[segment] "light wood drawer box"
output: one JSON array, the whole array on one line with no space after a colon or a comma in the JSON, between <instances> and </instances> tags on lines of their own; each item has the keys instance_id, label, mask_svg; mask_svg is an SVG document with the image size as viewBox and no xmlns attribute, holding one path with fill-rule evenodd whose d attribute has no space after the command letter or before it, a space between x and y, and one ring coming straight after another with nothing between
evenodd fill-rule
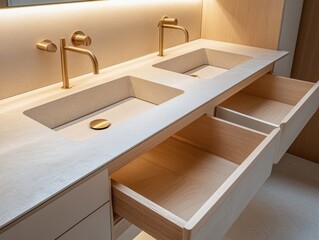
<instances>
[{"instance_id":1,"label":"light wood drawer box","mask_svg":"<svg viewBox=\"0 0 319 240\"><path fill-rule=\"evenodd\" d=\"M90 178L78 186L49 203L31 215L15 225L0 235L0 239L2 240L49 239L55 239L75 225L109 200L109 191L108 174L106 170Z\"/></svg>"},{"instance_id":2,"label":"light wood drawer box","mask_svg":"<svg viewBox=\"0 0 319 240\"><path fill-rule=\"evenodd\" d=\"M73 227L67 232L56 240L111 240L111 236L110 209L109 203L107 203L101 207L79 223Z\"/></svg>"},{"instance_id":3,"label":"light wood drawer box","mask_svg":"<svg viewBox=\"0 0 319 240\"><path fill-rule=\"evenodd\" d=\"M157 239L181 240L196 239L221 239L226 232L270 174L272 166L279 130L276 129L269 134L260 133L222 120L205 116L203 116L173 136L120 169L112 175L113 208L115 212Z\"/></svg>"},{"instance_id":4,"label":"light wood drawer box","mask_svg":"<svg viewBox=\"0 0 319 240\"><path fill-rule=\"evenodd\" d=\"M267 74L225 101L216 108L215 112L215 116L244 126L268 133L275 128L281 128L281 139L275 159L276 164L281 158L306 124L319 107L319 82L314 83L276 76Z\"/></svg>"}]
</instances>

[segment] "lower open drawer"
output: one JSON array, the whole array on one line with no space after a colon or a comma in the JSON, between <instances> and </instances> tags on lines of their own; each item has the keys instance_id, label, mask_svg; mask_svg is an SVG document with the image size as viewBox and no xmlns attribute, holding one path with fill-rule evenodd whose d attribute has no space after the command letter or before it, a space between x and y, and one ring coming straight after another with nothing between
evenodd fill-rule
<instances>
[{"instance_id":1,"label":"lower open drawer","mask_svg":"<svg viewBox=\"0 0 319 240\"><path fill-rule=\"evenodd\" d=\"M244 126L268 133L277 127L281 129L281 139L275 159L276 164L281 158L306 124L319 107L319 82L315 84L308 82L271 75L267 74L225 101L216 107L215 116Z\"/></svg>"},{"instance_id":2,"label":"lower open drawer","mask_svg":"<svg viewBox=\"0 0 319 240\"><path fill-rule=\"evenodd\" d=\"M276 145L278 138L278 129L273 130L270 134L265 134L217 119L206 116L203 116L173 136L120 169L112 175L112 191L114 212L123 217L157 239L203 239L208 240L219 239L223 236L270 174L273 162Z\"/></svg>"}]
</instances>

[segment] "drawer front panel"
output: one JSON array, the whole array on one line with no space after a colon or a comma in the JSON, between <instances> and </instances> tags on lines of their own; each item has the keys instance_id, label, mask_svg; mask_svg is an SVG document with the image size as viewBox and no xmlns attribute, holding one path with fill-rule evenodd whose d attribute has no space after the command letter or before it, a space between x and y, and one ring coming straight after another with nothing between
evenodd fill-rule
<instances>
[{"instance_id":1,"label":"drawer front panel","mask_svg":"<svg viewBox=\"0 0 319 240\"><path fill-rule=\"evenodd\" d=\"M80 185L76 187L42 208L3 233L0 237L1 240L48 239L55 239L76 224L109 200L109 192L107 171L106 170L89 179Z\"/></svg>"},{"instance_id":2,"label":"drawer front panel","mask_svg":"<svg viewBox=\"0 0 319 240\"><path fill-rule=\"evenodd\" d=\"M113 208L115 212L129 221L141 229L147 232L156 238L166 240L177 240L182 239L183 229L184 224L185 226L185 221L175 216L165 209L155 204L151 201L136 193L130 189L116 182L112 182L113 202Z\"/></svg>"},{"instance_id":3,"label":"drawer front panel","mask_svg":"<svg viewBox=\"0 0 319 240\"><path fill-rule=\"evenodd\" d=\"M317 110L319 106L319 82L317 82L312 88L302 99L293 109L289 114L283 121L283 123L279 126L282 130L281 139L278 151L278 154L275 160L275 163L278 163L279 161L302 130Z\"/></svg>"},{"instance_id":4,"label":"drawer front panel","mask_svg":"<svg viewBox=\"0 0 319 240\"><path fill-rule=\"evenodd\" d=\"M111 226L110 219L111 219L109 203L107 203L86 218L56 240L111 240Z\"/></svg>"},{"instance_id":5,"label":"drawer front panel","mask_svg":"<svg viewBox=\"0 0 319 240\"><path fill-rule=\"evenodd\" d=\"M256 193L271 174L272 163L279 139L279 134L278 130L274 130L275 133L270 143L270 144L264 146L262 151L258 155L254 157L254 161L248 166L243 166L243 170L238 178L220 198L216 201L212 200L210 206L206 206L209 210L203 210L203 213L193 217L194 222L190 221L185 227L185 232L186 239L197 240L213 240L222 239L225 234L236 220L244 209L248 204Z\"/></svg>"}]
</instances>

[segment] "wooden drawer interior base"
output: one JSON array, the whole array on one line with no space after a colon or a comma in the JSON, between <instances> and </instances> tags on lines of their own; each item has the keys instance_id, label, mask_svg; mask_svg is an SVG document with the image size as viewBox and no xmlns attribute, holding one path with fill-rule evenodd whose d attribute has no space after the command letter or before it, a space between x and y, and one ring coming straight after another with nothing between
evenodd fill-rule
<instances>
[{"instance_id":1,"label":"wooden drawer interior base","mask_svg":"<svg viewBox=\"0 0 319 240\"><path fill-rule=\"evenodd\" d=\"M220 105L226 108L229 108L240 113L269 122L275 124L279 126L282 121L288 114L292 110L294 106L289 104L284 103L256 96L243 92L239 92Z\"/></svg>"},{"instance_id":2,"label":"wooden drawer interior base","mask_svg":"<svg viewBox=\"0 0 319 240\"><path fill-rule=\"evenodd\" d=\"M159 205L185 220L189 220L194 214L203 204L223 183L234 171L239 165L215 155L202 150L182 141L178 140L174 138L170 138L152 150L122 169L111 177L112 178Z\"/></svg>"},{"instance_id":3,"label":"wooden drawer interior base","mask_svg":"<svg viewBox=\"0 0 319 240\"><path fill-rule=\"evenodd\" d=\"M230 98L223 102L220 106L227 109L230 109L239 113L271 123L279 126L285 118L293 109L298 103L315 84L312 83L270 75L266 75L261 78Z\"/></svg>"},{"instance_id":4,"label":"wooden drawer interior base","mask_svg":"<svg viewBox=\"0 0 319 240\"><path fill-rule=\"evenodd\" d=\"M204 116L199 119L173 136L128 164L116 172L112 174L113 198L114 212L124 217L143 230L160 239L187 239L182 237L184 225L193 218L196 214L215 193L229 180L234 173L247 158L266 137L267 135L229 124L223 121ZM272 159L269 160L271 166Z\"/></svg>"}]
</instances>

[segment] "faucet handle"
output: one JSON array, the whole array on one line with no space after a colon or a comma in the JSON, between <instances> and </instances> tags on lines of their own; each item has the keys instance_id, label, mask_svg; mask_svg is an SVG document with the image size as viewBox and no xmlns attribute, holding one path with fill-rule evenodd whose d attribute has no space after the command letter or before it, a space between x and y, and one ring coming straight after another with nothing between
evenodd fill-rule
<instances>
[{"instance_id":1,"label":"faucet handle","mask_svg":"<svg viewBox=\"0 0 319 240\"><path fill-rule=\"evenodd\" d=\"M71 41L74 46L78 46L82 45L87 46L91 45L91 37L90 37L86 35L81 31L77 31L73 33L71 37Z\"/></svg>"},{"instance_id":2,"label":"faucet handle","mask_svg":"<svg viewBox=\"0 0 319 240\"><path fill-rule=\"evenodd\" d=\"M36 44L36 47L41 50L49 52L54 53L57 51L57 47L51 40L47 39L46 39L42 41L41 41Z\"/></svg>"},{"instance_id":3,"label":"faucet handle","mask_svg":"<svg viewBox=\"0 0 319 240\"><path fill-rule=\"evenodd\" d=\"M165 17L164 15L160 21L162 24L177 25L178 23L178 19L176 18L171 18L165 15Z\"/></svg>"}]
</instances>

